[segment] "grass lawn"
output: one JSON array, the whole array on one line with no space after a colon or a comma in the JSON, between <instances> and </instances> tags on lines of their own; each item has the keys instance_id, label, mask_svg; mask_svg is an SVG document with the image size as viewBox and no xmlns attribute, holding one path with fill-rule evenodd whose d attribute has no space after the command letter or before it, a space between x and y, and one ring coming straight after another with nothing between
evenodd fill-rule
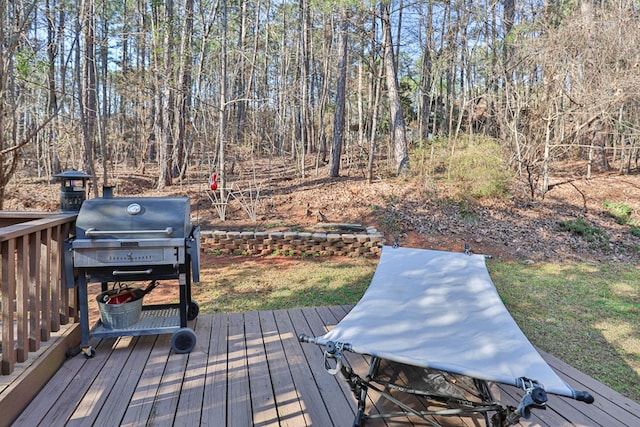
<instances>
[{"instance_id":1,"label":"grass lawn","mask_svg":"<svg viewBox=\"0 0 640 427\"><path fill-rule=\"evenodd\" d=\"M552 354L634 400L640 403L640 272L637 266L629 265L558 264L550 263L526 264L492 259L487 262L490 273L505 304L520 327L534 345ZM356 304L367 287L377 266L377 259L355 258L328 258L272 256L256 258L241 256L221 256L207 255L202 261L201 283L194 287L194 299L198 301L202 312L235 312L349 304Z\"/></svg>"},{"instance_id":2,"label":"grass lawn","mask_svg":"<svg viewBox=\"0 0 640 427\"><path fill-rule=\"evenodd\" d=\"M330 258L308 257L271 256L263 257L229 256L220 255L201 260L201 283L194 286L194 298L198 301L201 311L211 313L218 311L229 312L241 312L255 310L273 310L287 308L325 306L357 303L369 284L377 265L378 258Z\"/></svg>"},{"instance_id":3,"label":"grass lawn","mask_svg":"<svg viewBox=\"0 0 640 427\"><path fill-rule=\"evenodd\" d=\"M634 400L640 403L640 270L634 265L581 264L566 264L544 263L529 265L512 262L492 261L488 262L490 274L505 304L520 327L533 344L588 374Z\"/></svg>"}]
</instances>

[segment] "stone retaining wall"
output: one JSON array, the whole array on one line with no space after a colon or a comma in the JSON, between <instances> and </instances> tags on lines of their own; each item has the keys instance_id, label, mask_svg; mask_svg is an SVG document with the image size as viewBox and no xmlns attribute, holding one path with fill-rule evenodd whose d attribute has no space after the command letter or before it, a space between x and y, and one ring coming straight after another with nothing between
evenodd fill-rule
<instances>
[{"instance_id":1,"label":"stone retaining wall","mask_svg":"<svg viewBox=\"0 0 640 427\"><path fill-rule=\"evenodd\" d=\"M202 231L201 236L201 242L204 250L222 254L270 255L275 254L306 256L379 256L384 240L383 235L373 228L368 228L366 233L280 232L270 232Z\"/></svg>"}]
</instances>

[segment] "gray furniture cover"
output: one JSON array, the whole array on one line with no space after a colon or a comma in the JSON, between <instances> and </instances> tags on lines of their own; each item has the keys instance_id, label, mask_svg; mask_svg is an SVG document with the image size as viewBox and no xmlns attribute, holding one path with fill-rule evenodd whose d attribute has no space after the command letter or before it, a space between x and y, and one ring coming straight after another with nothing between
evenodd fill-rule
<instances>
[{"instance_id":1,"label":"gray furniture cover","mask_svg":"<svg viewBox=\"0 0 640 427\"><path fill-rule=\"evenodd\" d=\"M369 288L354 308L328 333L314 341L321 345L331 342L345 345L350 351L418 367L429 368L520 387L524 378L537 382L546 392L576 398L576 392L561 379L542 358L517 325L502 302L486 269L485 257L481 255L384 246L378 266Z\"/></svg>"}]
</instances>

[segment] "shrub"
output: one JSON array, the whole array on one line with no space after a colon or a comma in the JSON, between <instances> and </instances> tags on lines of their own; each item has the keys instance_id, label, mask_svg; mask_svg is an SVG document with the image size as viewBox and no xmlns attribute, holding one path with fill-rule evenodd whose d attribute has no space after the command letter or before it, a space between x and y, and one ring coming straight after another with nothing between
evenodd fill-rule
<instances>
[{"instance_id":1,"label":"shrub","mask_svg":"<svg viewBox=\"0 0 640 427\"><path fill-rule=\"evenodd\" d=\"M456 140L435 140L427 147L423 146L415 150L412 161L417 162L415 169L421 173L427 173L434 179L442 180L460 193L460 199L473 198L498 197L506 195L513 175L505 163L499 143L495 139L479 136Z\"/></svg>"},{"instance_id":2,"label":"shrub","mask_svg":"<svg viewBox=\"0 0 640 427\"><path fill-rule=\"evenodd\" d=\"M609 215L615 219L618 224L622 225L627 224L631 221L631 216L632 208L628 205L624 203L620 202L604 201L603 206Z\"/></svg>"},{"instance_id":3,"label":"shrub","mask_svg":"<svg viewBox=\"0 0 640 427\"><path fill-rule=\"evenodd\" d=\"M583 218L576 218L578 219L558 222L560 231L570 232L583 237L589 242L593 242L603 248L605 248L608 243L609 239L608 235L598 228L591 225Z\"/></svg>"}]
</instances>

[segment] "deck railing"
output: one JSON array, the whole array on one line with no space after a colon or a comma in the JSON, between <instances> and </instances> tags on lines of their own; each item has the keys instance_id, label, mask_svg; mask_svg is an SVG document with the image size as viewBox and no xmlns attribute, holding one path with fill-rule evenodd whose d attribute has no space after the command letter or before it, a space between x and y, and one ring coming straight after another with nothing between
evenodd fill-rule
<instances>
[{"instance_id":1,"label":"deck railing","mask_svg":"<svg viewBox=\"0 0 640 427\"><path fill-rule=\"evenodd\" d=\"M11 213L1 212L0 224L14 223L0 229L0 236L1 324L2 329L1 342L1 375L12 374L16 363L27 361L30 352L35 352L40 348L41 343L49 340L52 332L58 331L60 327L77 318L77 309L75 288L67 288L63 268L63 252L64 242L74 230L76 214L42 214L42 218L30 220L28 215L19 223L10 220Z\"/></svg>"}]
</instances>

